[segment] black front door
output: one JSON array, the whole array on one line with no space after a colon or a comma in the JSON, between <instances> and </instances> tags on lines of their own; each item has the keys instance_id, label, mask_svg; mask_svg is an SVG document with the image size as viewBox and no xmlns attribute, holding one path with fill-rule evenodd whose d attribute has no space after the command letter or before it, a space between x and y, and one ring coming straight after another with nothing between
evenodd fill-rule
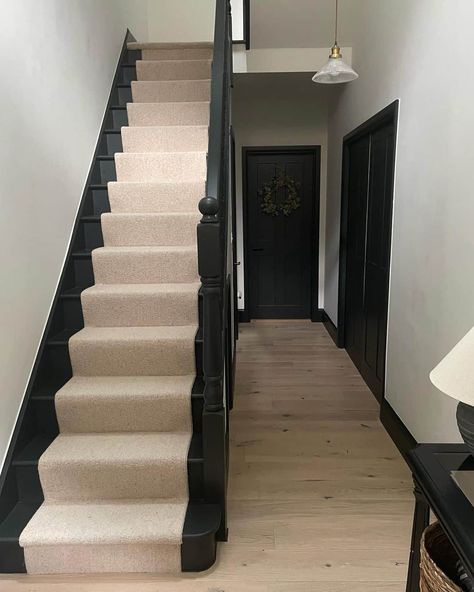
<instances>
[{"instance_id":1,"label":"black front door","mask_svg":"<svg viewBox=\"0 0 474 592\"><path fill-rule=\"evenodd\" d=\"M319 200L319 148L244 149L245 177L246 235L245 288L247 307L251 318L310 318L313 306L317 308L317 267ZM263 207L265 186L276 187L278 178L285 180L284 186L274 191L270 200L278 207L278 215L267 211ZM287 216L280 208L291 201L292 205ZM295 192L291 190L291 186L296 188L296 200L290 198L295 198Z\"/></svg>"},{"instance_id":2,"label":"black front door","mask_svg":"<svg viewBox=\"0 0 474 592\"><path fill-rule=\"evenodd\" d=\"M383 398L384 388L390 253L392 216L395 131L394 122L390 120L375 125L346 144L345 148L346 168L346 178L343 183L346 188L347 216L345 315L345 346L352 359L369 386L379 399Z\"/></svg>"}]
</instances>

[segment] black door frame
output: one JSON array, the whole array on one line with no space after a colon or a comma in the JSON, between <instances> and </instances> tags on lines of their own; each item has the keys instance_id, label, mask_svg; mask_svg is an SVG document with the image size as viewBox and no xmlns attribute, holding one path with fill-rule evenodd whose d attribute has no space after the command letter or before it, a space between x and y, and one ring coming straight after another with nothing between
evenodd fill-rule
<instances>
[{"instance_id":1,"label":"black door frame","mask_svg":"<svg viewBox=\"0 0 474 592\"><path fill-rule=\"evenodd\" d=\"M313 157L313 177L316 183L313 189L311 236L313 247L310 254L311 260L311 321L316 322L322 321L322 311L318 308L319 302L319 253L320 247L319 243L320 207L321 163L321 145L292 145L290 146L248 146L242 147L242 199L243 223L244 287L245 311L241 311L243 319L247 322L251 320L250 313L249 267L250 253L247 240L248 234L248 186L247 165L249 155L265 153L282 154L306 154Z\"/></svg>"},{"instance_id":2,"label":"black door frame","mask_svg":"<svg viewBox=\"0 0 474 592\"><path fill-rule=\"evenodd\" d=\"M346 330L346 302L347 280L347 249L349 189L348 185L349 169L349 148L351 144L367 134L375 131L383 125L392 123L394 131L394 144L392 176L391 183L394 188L396 154L397 150L398 117L399 105L399 100L397 99L347 135L343 139L342 187L341 194L340 239L339 262L338 318L337 335L337 345L341 348L345 348ZM393 208L389 229L390 235L390 254L391 256L393 214ZM390 256L387 284L390 284L391 270L391 258ZM389 294L389 285L387 285L387 294ZM394 195L392 190L392 204Z\"/></svg>"}]
</instances>

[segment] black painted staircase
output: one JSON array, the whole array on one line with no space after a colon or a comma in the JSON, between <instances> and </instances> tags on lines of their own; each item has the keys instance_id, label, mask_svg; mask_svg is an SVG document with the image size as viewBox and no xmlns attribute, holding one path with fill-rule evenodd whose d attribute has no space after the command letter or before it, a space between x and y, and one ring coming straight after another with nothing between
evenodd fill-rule
<instances>
[{"instance_id":1,"label":"black painted staircase","mask_svg":"<svg viewBox=\"0 0 474 592\"><path fill-rule=\"evenodd\" d=\"M103 245L100 218L102 213L110 211L107 189L107 182L116 180L113 154L122 151L120 128L128 123L126 103L131 101L131 81L136 79L135 63L142 52L127 50L126 42L131 39L128 33L118 66L90 172L74 229L65 265L51 311L0 479L0 573L25 572L24 552L19 543L20 534L43 501L43 496L38 471L39 458L58 433L54 400L55 394L72 376L68 347L68 339L84 326L80 298L81 292L94 283L91 254L92 250ZM196 336L196 364L197 376L192 393L193 436L188 456L188 470L190 497L184 527L181 554L183 571L202 571L215 562L216 534L221 525L221 510L218 504L205 503L204 467L202 433L203 401L202 355L202 328ZM199 319L202 326L201 296Z\"/></svg>"}]
</instances>

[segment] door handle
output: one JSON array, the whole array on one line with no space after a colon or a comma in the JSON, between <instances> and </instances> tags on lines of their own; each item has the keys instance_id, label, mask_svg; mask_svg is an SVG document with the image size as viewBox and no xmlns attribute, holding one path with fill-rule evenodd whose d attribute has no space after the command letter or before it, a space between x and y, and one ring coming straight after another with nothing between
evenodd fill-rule
<instances>
[{"instance_id":1,"label":"door handle","mask_svg":"<svg viewBox=\"0 0 474 592\"><path fill-rule=\"evenodd\" d=\"M241 264L241 263L239 260L238 262L234 262L234 266L240 266Z\"/></svg>"}]
</instances>

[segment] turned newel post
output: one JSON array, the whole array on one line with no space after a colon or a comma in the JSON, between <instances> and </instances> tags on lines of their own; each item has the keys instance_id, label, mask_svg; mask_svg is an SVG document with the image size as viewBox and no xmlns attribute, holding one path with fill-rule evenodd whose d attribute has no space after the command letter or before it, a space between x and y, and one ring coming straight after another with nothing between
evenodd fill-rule
<instances>
[{"instance_id":1,"label":"turned newel post","mask_svg":"<svg viewBox=\"0 0 474 592\"><path fill-rule=\"evenodd\" d=\"M203 328L203 365L205 410L210 411L218 411L223 408L223 365L222 342L222 309L221 305L222 291L222 251L220 241L220 227L218 217L219 205L218 200L212 197L205 197L199 201L199 210L203 216L197 228L198 248L198 268L202 284Z\"/></svg>"}]
</instances>

